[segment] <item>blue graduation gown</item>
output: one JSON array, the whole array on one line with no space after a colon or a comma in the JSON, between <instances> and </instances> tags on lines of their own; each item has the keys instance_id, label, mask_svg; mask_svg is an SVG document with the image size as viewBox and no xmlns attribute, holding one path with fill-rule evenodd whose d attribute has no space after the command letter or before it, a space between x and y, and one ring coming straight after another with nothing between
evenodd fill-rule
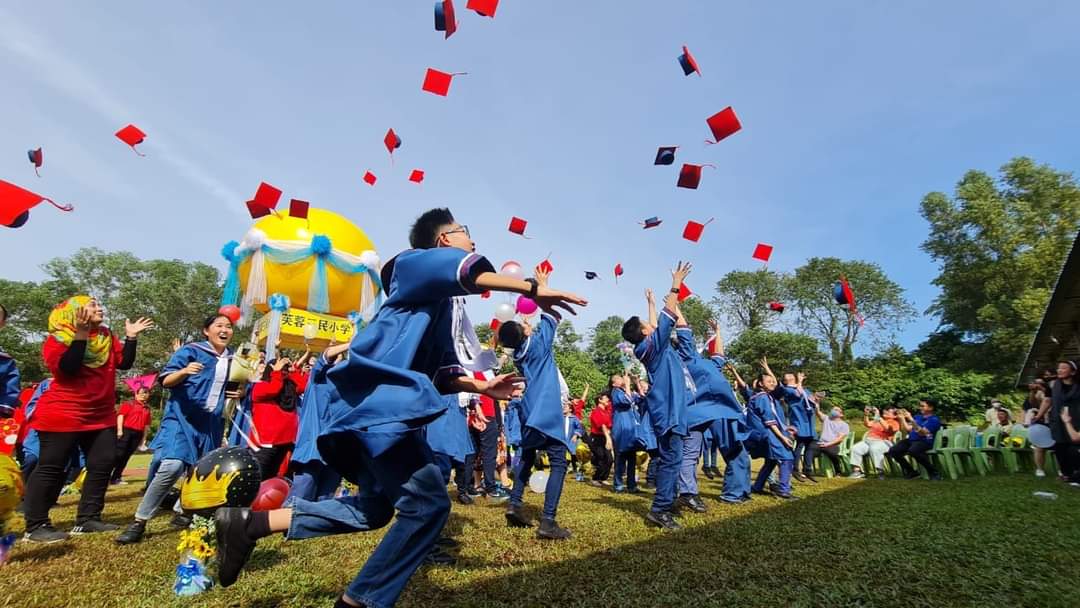
<instances>
[{"instance_id":1,"label":"blue graduation gown","mask_svg":"<svg viewBox=\"0 0 1080 608\"><path fill-rule=\"evenodd\" d=\"M331 365L324 356L319 356L312 367L307 385L300 404L299 420L296 440L291 460L299 464L317 462L325 464L317 445L317 439L321 431L330 421L328 402L334 387L326 378Z\"/></svg>"},{"instance_id":2,"label":"blue graduation gown","mask_svg":"<svg viewBox=\"0 0 1080 608\"><path fill-rule=\"evenodd\" d=\"M506 437L506 442L509 446L520 447L522 439L522 433L520 407L521 404L520 397L509 402L505 411L504 424L504 430Z\"/></svg>"},{"instance_id":3,"label":"blue graduation gown","mask_svg":"<svg viewBox=\"0 0 1080 608\"><path fill-rule=\"evenodd\" d=\"M468 455L475 453L475 448L468 430L466 409L460 405L459 394L452 394L444 397L447 408L445 414L433 420L427 427L426 432L427 440L433 452L450 456L452 460L463 463Z\"/></svg>"},{"instance_id":4,"label":"blue graduation gown","mask_svg":"<svg viewBox=\"0 0 1080 608\"><path fill-rule=\"evenodd\" d=\"M32 419L32 415L36 407L37 402L42 394L47 391L52 382L52 378L46 378L39 384L27 402L24 407L24 425L29 425ZM24 437L22 445L23 452L34 455L37 458L40 454L40 441L36 429L31 428Z\"/></svg>"},{"instance_id":5,"label":"blue graduation gown","mask_svg":"<svg viewBox=\"0 0 1080 608\"><path fill-rule=\"evenodd\" d=\"M769 427L777 427L786 437L788 424L783 409L774 396L764 392L759 392L752 397L750 407L756 414L764 428L767 450L767 457L774 460L792 460L793 456L792 452Z\"/></svg>"},{"instance_id":6,"label":"blue graduation gown","mask_svg":"<svg viewBox=\"0 0 1080 608\"><path fill-rule=\"evenodd\" d=\"M635 393L633 398L635 409L639 417L640 422L637 428L639 440L645 451L652 451L658 448L657 440L648 411L645 397Z\"/></svg>"},{"instance_id":7,"label":"blue graduation gown","mask_svg":"<svg viewBox=\"0 0 1080 608\"><path fill-rule=\"evenodd\" d=\"M327 372L336 389L329 400L330 422L318 437L319 450L326 462L354 484L359 463L355 450L362 447L371 457L377 457L412 432L420 429L446 411L446 400L435 386L447 377L465 374L457 361L452 342L452 303L450 298L480 292L473 280L474 273L493 271L491 264L482 256L454 248L405 251L389 261L383 270L388 297L364 331L357 333L352 340L348 359Z\"/></svg>"},{"instance_id":8,"label":"blue graduation gown","mask_svg":"<svg viewBox=\"0 0 1080 608\"><path fill-rule=\"evenodd\" d=\"M538 326L534 327L530 335L514 352L514 362L527 383L521 401L521 418L524 422L522 433L522 448L539 447L551 439L564 443L569 450L571 445L564 431L561 390L557 366L554 359L553 346L557 323L555 317L543 312Z\"/></svg>"},{"instance_id":9,"label":"blue graduation gown","mask_svg":"<svg viewBox=\"0 0 1080 608\"><path fill-rule=\"evenodd\" d=\"M162 379L169 374L182 369L192 362L200 362L204 367L200 373L186 378L179 384L171 388L159 429L151 444L156 457L163 459L177 459L189 465L195 464L200 457L221 446L224 422L222 416L225 400L225 388L232 351L227 349L220 357L208 342L186 344L174 353L159 375Z\"/></svg>"},{"instance_id":10,"label":"blue graduation gown","mask_svg":"<svg viewBox=\"0 0 1080 608\"><path fill-rule=\"evenodd\" d=\"M13 410L19 405L18 398L20 391L20 374L13 358L0 350L0 406L8 406Z\"/></svg>"},{"instance_id":11,"label":"blue graduation gown","mask_svg":"<svg viewBox=\"0 0 1080 608\"><path fill-rule=\"evenodd\" d=\"M802 396L794 387L782 386L783 398L788 407L792 425L796 430L796 437L801 438L816 439L817 435L814 421L816 417L814 407L809 398L810 390L804 387Z\"/></svg>"},{"instance_id":12,"label":"blue graduation gown","mask_svg":"<svg viewBox=\"0 0 1080 608\"><path fill-rule=\"evenodd\" d=\"M651 387L646 397L646 405L654 432L658 436L671 432L681 436L687 436L686 414L688 399L684 370L677 354L671 346L670 341L675 322L675 316L664 308L659 316L657 329L633 348L635 356L645 367L650 377Z\"/></svg>"},{"instance_id":13,"label":"blue graduation gown","mask_svg":"<svg viewBox=\"0 0 1080 608\"><path fill-rule=\"evenodd\" d=\"M624 389L616 388L611 391L611 397L613 412L612 432L613 446L616 453L620 453L643 448L644 442L638 430L640 423L638 415L631 398Z\"/></svg>"},{"instance_id":14,"label":"blue graduation gown","mask_svg":"<svg viewBox=\"0 0 1080 608\"><path fill-rule=\"evenodd\" d=\"M721 380L726 384L726 380L711 361L702 358L695 348L692 332L688 327L676 328L676 350L692 380L694 392L687 410L687 426L694 430L702 430L711 426L713 422L723 417L723 409L719 403L717 395L722 391Z\"/></svg>"}]
</instances>

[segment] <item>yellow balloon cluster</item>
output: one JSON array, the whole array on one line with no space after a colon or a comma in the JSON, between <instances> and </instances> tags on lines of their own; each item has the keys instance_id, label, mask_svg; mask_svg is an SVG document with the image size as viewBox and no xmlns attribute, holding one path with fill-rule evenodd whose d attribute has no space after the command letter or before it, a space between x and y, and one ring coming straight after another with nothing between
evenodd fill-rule
<instances>
[{"instance_id":1,"label":"yellow balloon cluster","mask_svg":"<svg viewBox=\"0 0 1080 608\"><path fill-rule=\"evenodd\" d=\"M329 238L335 250L359 256L366 251L375 251L374 245L365 233L349 220L338 214L324 209L310 208L307 219L294 218L285 214L264 216L252 226L265 233L268 241L292 241L307 243L316 235L323 235ZM267 294L281 293L289 297L292 308L309 309L307 300L309 284L316 265L314 257L292 264L279 264L266 259L265 266ZM327 264L327 273L330 308L328 314L342 316L359 309L362 292L367 285L364 301L371 301L377 293L377 287L365 275L344 273ZM242 293L247 287L247 278L251 268L251 258L241 263L238 269ZM260 312L268 312L266 303L255 305Z\"/></svg>"}]
</instances>

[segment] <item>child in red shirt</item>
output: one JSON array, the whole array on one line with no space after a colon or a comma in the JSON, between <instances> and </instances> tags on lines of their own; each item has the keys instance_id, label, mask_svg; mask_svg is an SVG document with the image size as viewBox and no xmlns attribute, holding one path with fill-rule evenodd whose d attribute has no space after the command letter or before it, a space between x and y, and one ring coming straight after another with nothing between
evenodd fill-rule
<instances>
[{"instance_id":1,"label":"child in red shirt","mask_svg":"<svg viewBox=\"0 0 1080 608\"><path fill-rule=\"evenodd\" d=\"M116 416L116 452L115 463L110 481L113 485L127 483L122 481L122 474L131 456L143 442L146 430L152 418L152 413L149 405L150 389L144 386L139 386L135 393L135 399L122 404Z\"/></svg>"},{"instance_id":2,"label":"child in red shirt","mask_svg":"<svg viewBox=\"0 0 1080 608\"><path fill-rule=\"evenodd\" d=\"M598 397L596 407L590 412L590 447L594 472L591 485L600 487L607 478L613 461L611 436L612 412L609 394L603 393Z\"/></svg>"}]
</instances>

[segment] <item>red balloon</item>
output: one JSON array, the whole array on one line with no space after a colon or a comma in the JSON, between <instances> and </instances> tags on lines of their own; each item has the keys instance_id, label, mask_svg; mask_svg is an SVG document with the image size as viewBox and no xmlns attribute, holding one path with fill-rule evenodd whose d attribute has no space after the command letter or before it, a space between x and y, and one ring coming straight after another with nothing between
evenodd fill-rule
<instances>
[{"instance_id":1,"label":"red balloon","mask_svg":"<svg viewBox=\"0 0 1080 608\"><path fill-rule=\"evenodd\" d=\"M290 491L290 486L287 480L281 477L276 477L263 481L260 485L257 496L251 506L253 511L267 511L280 508L286 499Z\"/></svg>"},{"instance_id":2,"label":"red balloon","mask_svg":"<svg viewBox=\"0 0 1080 608\"><path fill-rule=\"evenodd\" d=\"M238 323L241 317L241 312L240 308L234 305L226 305L219 308L218 313L226 317L234 324Z\"/></svg>"}]
</instances>

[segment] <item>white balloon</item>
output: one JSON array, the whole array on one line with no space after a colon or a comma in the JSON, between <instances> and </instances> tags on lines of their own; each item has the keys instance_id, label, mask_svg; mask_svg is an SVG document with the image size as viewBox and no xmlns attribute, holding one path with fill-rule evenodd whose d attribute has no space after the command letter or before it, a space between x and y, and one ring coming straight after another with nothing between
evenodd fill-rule
<instances>
[{"instance_id":1,"label":"white balloon","mask_svg":"<svg viewBox=\"0 0 1080 608\"><path fill-rule=\"evenodd\" d=\"M531 474L529 481L529 487L534 493L543 494L546 489L546 484L548 480L548 473L545 471L538 471Z\"/></svg>"},{"instance_id":2,"label":"white balloon","mask_svg":"<svg viewBox=\"0 0 1080 608\"><path fill-rule=\"evenodd\" d=\"M520 264L513 261L509 261L502 266L500 270L500 274L516 279L521 280L525 278L524 270Z\"/></svg>"},{"instance_id":3,"label":"white balloon","mask_svg":"<svg viewBox=\"0 0 1080 608\"><path fill-rule=\"evenodd\" d=\"M318 334L318 328L314 323L309 323L304 326L303 333L305 340L311 340L315 338Z\"/></svg>"},{"instance_id":4,"label":"white balloon","mask_svg":"<svg viewBox=\"0 0 1080 608\"><path fill-rule=\"evenodd\" d=\"M501 322L499 323L504 323L513 319L516 313L513 305L509 303L501 303L497 305L495 312L495 318Z\"/></svg>"}]
</instances>

